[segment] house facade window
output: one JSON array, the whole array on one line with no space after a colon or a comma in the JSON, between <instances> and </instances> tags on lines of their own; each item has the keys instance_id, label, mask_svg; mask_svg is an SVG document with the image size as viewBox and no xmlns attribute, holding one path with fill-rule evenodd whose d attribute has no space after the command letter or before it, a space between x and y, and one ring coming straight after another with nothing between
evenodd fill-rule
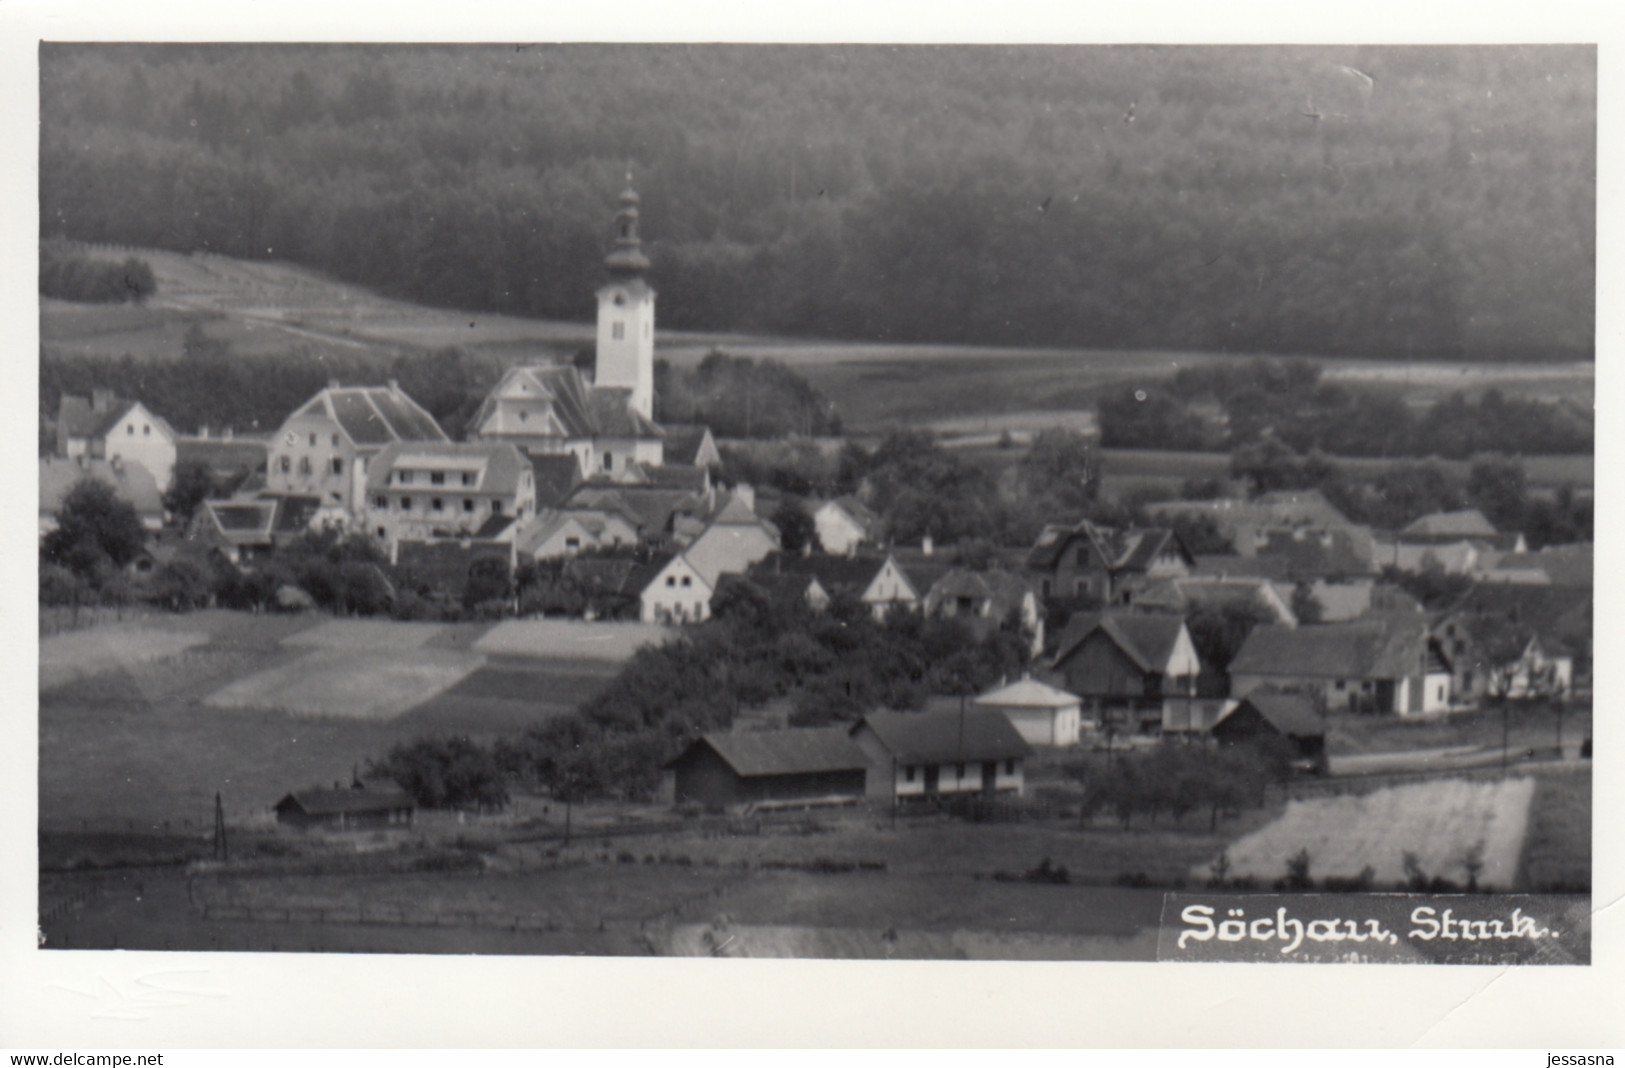
<instances>
[{"instance_id":1,"label":"house facade window","mask_svg":"<svg viewBox=\"0 0 1625 1068\"><path fill-rule=\"evenodd\" d=\"M475 477L473 473L469 472L463 472L461 476L461 482L463 486L471 486L475 484Z\"/></svg>"},{"instance_id":2,"label":"house facade window","mask_svg":"<svg viewBox=\"0 0 1625 1068\"><path fill-rule=\"evenodd\" d=\"M134 435L134 424L127 424L126 428L128 437Z\"/></svg>"},{"instance_id":3,"label":"house facade window","mask_svg":"<svg viewBox=\"0 0 1625 1068\"><path fill-rule=\"evenodd\" d=\"M439 471L430 473L430 485L443 485L445 480L444 473Z\"/></svg>"},{"instance_id":4,"label":"house facade window","mask_svg":"<svg viewBox=\"0 0 1625 1068\"><path fill-rule=\"evenodd\" d=\"M412 483L411 471L397 471L395 474L396 483L400 485L407 485Z\"/></svg>"},{"instance_id":5,"label":"house facade window","mask_svg":"<svg viewBox=\"0 0 1625 1068\"><path fill-rule=\"evenodd\" d=\"M613 463L612 452L606 451L603 458L603 467L605 471L613 471Z\"/></svg>"},{"instance_id":6,"label":"house facade window","mask_svg":"<svg viewBox=\"0 0 1625 1068\"><path fill-rule=\"evenodd\" d=\"M333 447L338 447L340 443L340 436L336 433L331 434L331 443Z\"/></svg>"},{"instance_id":7,"label":"house facade window","mask_svg":"<svg viewBox=\"0 0 1625 1068\"><path fill-rule=\"evenodd\" d=\"M1015 761L1012 759L1007 759L1005 763L1005 775L1013 775L1015 772Z\"/></svg>"},{"instance_id":8,"label":"house facade window","mask_svg":"<svg viewBox=\"0 0 1625 1068\"><path fill-rule=\"evenodd\" d=\"M490 508L491 508L491 515L503 515L503 506L501 500L492 500Z\"/></svg>"},{"instance_id":9,"label":"house facade window","mask_svg":"<svg viewBox=\"0 0 1625 1068\"><path fill-rule=\"evenodd\" d=\"M291 472L291 458L286 455L282 455L279 460L279 465L281 472L285 474Z\"/></svg>"},{"instance_id":10,"label":"house facade window","mask_svg":"<svg viewBox=\"0 0 1625 1068\"><path fill-rule=\"evenodd\" d=\"M681 580L681 586L688 589L692 584L690 576L684 575Z\"/></svg>"},{"instance_id":11,"label":"house facade window","mask_svg":"<svg viewBox=\"0 0 1625 1068\"><path fill-rule=\"evenodd\" d=\"M336 476L342 475L343 471L343 459L335 457L331 461L331 473Z\"/></svg>"},{"instance_id":12,"label":"house facade window","mask_svg":"<svg viewBox=\"0 0 1625 1068\"><path fill-rule=\"evenodd\" d=\"M388 498L385 496L377 496L375 499L375 507L379 509L387 509L388 505Z\"/></svg>"},{"instance_id":13,"label":"house facade window","mask_svg":"<svg viewBox=\"0 0 1625 1068\"><path fill-rule=\"evenodd\" d=\"M431 499L431 509L436 512L443 510L443 498L436 497Z\"/></svg>"},{"instance_id":14,"label":"house facade window","mask_svg":"<svg viewBox=\"0 0 1625 1068\"><path fill-rule=\"evenodd\" d=\"M411 511L412 507L412 497L402 497L400 500L400 507L402 511Z\"/></svg>"},{"instance_id":15,"label":"house facade window","mask_svg":"<svg viewBox=\"0 0 1625 1068\"><path fill-rule=\"evenodd\" d=\"M143 436L150 436L151 432L151 426L143 424Z\"/></svg>"},{"instance_id":16,"label":"house facade window","mask_svg":"<svg viewBox=\"0 0 1625 1068\"><path fill-rule=\"evenodd\" d=\"M915 781L916 770L914 766L907 766L905 769L905 781L911 783Z\"/></svg>"},{"instance_id":17,"label":"house facade window","mask_svg":"<svg viewBox=\"0 0 1625 1068\"><path fill-rule=\"evenodd\" d=\"M312 466L309 456L300 457L299 472L303 475L310 475L312 472Z\"/></svg>"},{"instance_id":18,"label":"house facade window","mask_svg":"<svg viewBox=\"0 0 1625 1068\"><path fill-rule=\"evenodd\" d=\"M462 503L464 513L471 513L474 509L474 503L472 499L464 498Z\"/></svg>"},{"instance_id":19,"label":"house facade window","mask_svg":"<svg viewBox=\"0 0 1625 1068\"><path fill-rule=\"evenodd\" d=\"M624 337L624 323L617 322L612 325L612 337L616 340L622 340Z\"/></svg>"},{"instance_id":20,"label":"house facade window","mask_svg":"<svg viewBox=\"0 0 1625 1068\"><path fill-rule=\"evenodd\" d=\"M667 587L671 587L674 588L676 584L676 580L674 576L667 576L666 583Z\"/></svg>"},{"instance_id":21,"label":"house facade window","mask_svg":"<svg viewBox=\"0 0 1625 1068\"><path fill-rule=\"evenodd\" d=\"M317 436L314 432L309 434L309 445L313 447L317 444Z\"/></svg>"}]
</instances>

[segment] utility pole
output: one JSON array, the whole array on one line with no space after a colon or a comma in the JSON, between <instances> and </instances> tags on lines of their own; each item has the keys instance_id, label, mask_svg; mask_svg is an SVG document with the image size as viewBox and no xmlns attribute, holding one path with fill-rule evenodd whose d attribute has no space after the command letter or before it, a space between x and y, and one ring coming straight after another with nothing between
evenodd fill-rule
<instances>
[{"instance_id":1,"label":"utility pole","mask_svg":"<svg viewBox=\"0 0 1625 1068\"><path fill-rule=\"evenodd\" d=\"M213 853L214 859L223 861L229 859L228 847L221 794L217 790L215 802L213 841Z\"/></svg>"}]
</instances>

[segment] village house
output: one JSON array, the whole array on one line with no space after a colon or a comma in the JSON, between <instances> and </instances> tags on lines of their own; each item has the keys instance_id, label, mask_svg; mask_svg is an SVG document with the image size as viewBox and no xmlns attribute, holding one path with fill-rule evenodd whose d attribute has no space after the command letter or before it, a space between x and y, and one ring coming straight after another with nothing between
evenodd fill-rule
<instances>
[{"instance_id":1,"label":"village house","mask_svg":"<svg viewBox=\"0 0 1625 1068\"><path fill-rule=\"evenodd\" d=\"M1237 554L1250 555L1262 532L1274 530L1312 529L1319 530L1349 528L1355 525L1319 491L1309 490L1271 491L1252 499L1232 498L1192 501L1165 501L1148 504L1145 509L1147 516L1164 520L1176 517L1199 518L1211 521L1220 535L1229 541Z\"/></svg>"},{"instance_id":2,"label":"village house","mask_svg":"<svg viewBox=\"0 0 1625 1068\"><path fill-rule=\"evenodd\" d=\"M638 591L640 621L646 623L698 623L710 618L710 604L715 588L686 558L683 553L658 553L648 561L639 563L626 578L627 586Z\"/></svg>"},{"instance_id":3,"label":"village house","mask_svg":"<svg viewBox=\"0 0 1625 1068\"><path fill-rule=\"evenodd\" d=\"M1594 545L1586 544L1547 546L1535 551L1502 554L1491 563L1486 559L1474 575L1481 585L1501 585L1546 586L1581 591L1591 591L1594 581Z\"/></svg>"},{"instance_id":4,"label":"village house","mask_svg":"<svg viewBox=\"0 0 1625 1068\"><path fill-rule=\"evenodd\" d=\"M525 365L510 368L494 386L471 421L470 440L512 443L533 456L574 456L581 478L598 476L614 480L637 480L636 465L660 465L663 461L663 432L652 420L631 407L629 391L601 388L586 380L574 365Z\"/></svg>"},{"instance_id":5,"label":"village house","mask_svg":"<svg viewBox=\"0 0 1625 1068\"><path fill-rule=\"evenodd\" d=\"M1203 716L1218 714L1211 701L1199 700L1198 681L1203 665L1182 617L1118 611L1074 614L1060 633L1050 665L1068 690L1082 697L1089 725L1097 729L1127 728L1146 732L1204 729Z\"/></svg>"},{"instance_id":6,"label":"village house","mask_svg":"<svg viewBox=\"0 0 1625 1068\"><path fill-rule=\"evenodd\" d=\"M234 565L243 566L283 545L304 535L310 528L323 503L318 498L305 496L260 496L202 502L186 531L186 541L203 548L217 550Z\"/></svg>"},{"instance_id":7,"label":"village house","mask_svg":"<svg viewBox=\"0 0 1625 1068\"><path fill-rule=\"evenodd\" d=\"M95 389L89 399L64 394L61 398L57 418L57 456L73 459L83 456L119 463L138 463L150 474L160 494L167 492L173 481L179 436L170 424L138 401L118 398L108 390Z\"/></svg>"},{"instance_id":8,"label":"village house","mask_svg":"<svg viewBox=\"0 0 1625 1068\"><path fill-rule=\"evenodd\" d=\"M676 804L695 803L714 810L747 803L804 802L864 798L867 787L870 758L851 738L845 726L704 734L664 766L671 779L670 793Z\"/></svg>"},{"instance_id":9,"label":"village house","mask_svg":"<svg viewBox=\"0 0 1625 1068\"><path fill-rule=\"evenodd\" d=\"M994 689L974 699L974 704L978 709L1001 712L1029 745L1046 747L1066 747L1078 744L1080 737L1082 699L1077 695L1046 684L1024 675L1020 680Z\"/></svg>"},{"instance_id":10,"label":"village house","mask_svg":"<svg viewBox=\"0 0 1625 1068\"><path fill-rule=\"evenodd\" d=\"M1205 575L1195 574L1151 582L1133 596L1133 608L1188 617L1193 611L1230 605L1249 605L1267 614L1275 623L1296 627L1298 620L1291 607L1291 590L1256 576Z\"/></svg>"},{"instance_id":11,"label":"village house","mask_svg":"<svg viewBox=\"0 0 1625 1068\"><path fill-rule=\"evenodd\" d=\"M388 446L397 443L445 443L450 441L431 415L391 382L387 387L342 387L335 381L297 409L273 436L268 454L267 491L274 496L315 496L357 525L364 521L367 507L368 463Z\"/></svg>"},{"instance_id":12,"label":"village house","mask_svg":"<svg viewBox=\"0 0 1625 1068\"><path fill-rule=\"evenodd\" d=\"M1456 668L1453 684L1464 702L1486 696L1528 696L1585 689L1591 670L1593 591L1541 585L1479 584L1470 589L1451 609L1436 616L1431 631Z\"/></svg>"},{"instance_id":13,"label":"village house","mask_svg":"<svg viewBox=\"0 0 1625 1068\"><path fill-rule=\"evenodd\" d=\"M401 540L500 536L531 517L536 507L533 469L518 448L505 443L396 442L379 451L370 464L367 479L367 530L387 546Z\"/></svg>"},{"instance_id":14,"label":"village house","mask_svg":"<svg viewBox=\"0 0 1625 1068\"><path fill-rule=\"evenodd\" d=\"M683 550L683 557L703 578L707 586L714 591L721 575L728 574L744 574L749 568L780 548L779 532L773 524L758 517L748 503L749 497L732 493L721 508L707 520L703 529Z\"/></svg>"},{"instance_id":15,"label":"village house","mask_svg":"<svg viewBox=\"0 0 1625 1068\"><path fill-rule=\"evenodd\" d=\"M629 547L638 543L638 533L635 521L614 510L592 509L545 509L521 526L514 538L520 556L533 561L572 556L586 550Z\"/></svg>"},{"instance_id":16,"label":"village house","mask_svg":"<svg viewBox=\"0 0 1625 1068\"><path fill-rule=\"evenodd\" d=\"M978 571L967 568L951 568L930 587L924 599L923 610L927 616L960 619L968 623L980 637L1014 617L1028 640L1029 655L1038 656L1044 648L1045 634L1044 614L1035 592L1023 577L999 568Z\"/></svg>"},{"instance_id":17,"label":"village house","mask_svg":"<svg viewBox=\"0 0 1625 1068\"><path fill-rule=\"evenodd\" d=\"M1323 774L1328 769L1324 719L1311 696L1299 693L1288 693L1260 688L1227 709L1211 727L1211 734L1221 747L1252 743L1265 738L1281 738L1291 743L1298 759Z\"/></svg>"},{"instance_id":18,"label":"village house","mask_svg":"<svg viewBox=\"0 0 1625 1068\"><path fill-rule=\"evenodd\" d=\"M999 712L973 709L962 712L871 713L850 728L850 736L868 757L867 797L887 801L929 800L968 795L994 796L999 793L1023 794L1025 761L1032 751L1008 718Z\"/></svg>"},{"instance_id":19,"label":"village house","mask_svg":"<svg viewBox=\"0 0 1625 1068\"><path fill-rule=\"evenodd\" d=\"M1432 640L1425 617L1396 615L1351 622L1289 628L1265 624L1254 628L1228 667L1233 697L1242 698L1263 687L1311 693L1329 710L1405 715L1447 710L1452 704L1450 663L1437 641Z\"/></svg>"},{"instance_id":20,"label":"village house","mask_svg":"<svg viewBox=\"0 0 1625 1068\"><path fill-rule=\"evenodd\" d=\"M801 554L774 553L747 570L748 579L771 594L781 592L798 597L812 610L821 612L829 606L833 598L843 593L858 601L886 560L876 556L842 557L809 552Z\"/></svg>"},{"instance_id":21,"label":"village house","mask_svg":"<svg viewBox=\"0 0 1625 1068\"><path fill-rule=\"evenodd\" d=\"M1046 525L1026 559L1026 569L1038 584L1039 598L1086 598L1101 604L1128 604L1136 593L1154 580L1187 575L1197 562L1173 530L1161 528L1118 530L1098 526L1086 520L1073 527Z\"/></svg>"},{"instance_id":22,"label":"village house","mask_svg":"<svg viewBox=\"0 0 1625 1068\"><path fill-rule=\"evenodd\" d=\"M93 458L85 453L73 458L42 456L39 460L39 536L43 538L58 527L58 518L63 502L76 483L87 478L94 479L109 486L117 499L131 505L144 529L154 532L162 528L165 518L161 492L149 471L140 463Z\"/></svg>"},{"instance_id":23,"label":"village house","mask_svg":"<svg viewBox=\"0 0 1625 1068\"><path fill-rule=\"evenodd\" d=\"M823 502L813 510L812 515L820 546L824 552L834 555L849 555L856 552L860 545L876 542L879 528L879 518L855 496L848 495Z\"/></svg>"},{"instance_id":24,"label":"village house","mask_svg":"<svg viewBox=\"0 0 1625 1068\"><path fill-rule=\"evenodd\" d=\"M256 479L263 488L267 465L268 443L264 438L235 436L228 432L225 436L205 436L200 431L200 436L177 438L175 464L177 468L188 465L195 465L207 471L217 492L233 494L242 490L250 479Z\"/></svg>"}]
</instances>

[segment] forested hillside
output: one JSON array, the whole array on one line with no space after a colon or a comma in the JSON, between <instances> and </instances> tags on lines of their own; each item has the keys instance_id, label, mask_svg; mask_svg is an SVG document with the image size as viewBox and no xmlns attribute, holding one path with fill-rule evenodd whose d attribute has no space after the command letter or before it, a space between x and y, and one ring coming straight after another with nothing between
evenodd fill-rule
<instances>
[{"instance_id":1,"label":"forested hillside","mask_svg":"<svg viewBox=\"0 0 1625 1068\"><path fill-rule=\"evenodd\" d=\"M451 307L587 319L616 196L630 167L640 191L664 326L872 339L1352 355L1588 359L1593 351L1596 76L1594 48L1127 48L651 46L224 46L51 44L42 47L41 235L294 261L410 299Z\"/></svg>"}]
</instances>

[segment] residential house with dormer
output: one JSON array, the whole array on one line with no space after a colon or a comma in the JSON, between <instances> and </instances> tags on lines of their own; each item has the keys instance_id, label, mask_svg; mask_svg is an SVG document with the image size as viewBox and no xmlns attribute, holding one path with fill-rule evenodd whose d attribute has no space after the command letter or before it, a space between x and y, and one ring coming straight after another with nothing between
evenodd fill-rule
<instances>
[{"instance_id":1,"label":"residential house with dormer","mask_svg":"<svg viewBox=\"0 0 1625 1068\"><path fill-rule=\"evenodd\" d=\"M366 530L380 541L390 545L403 540L417 541L478 536L490 540L536 513L535 479L531 464L514 445L501 443L398 442L385 446L370 462L367 484Z\"/></svg>"},{"instance_id":2,"label":"residential house with dormer","mask_svg":"<svg viewBox=\"0 0 1625 1068\"><path fill-rule=\"evenodd\" d=\"M1046 525L1026 559L1026 571L1037 585L1040 598L1087 598L1101 604L1130 604L1136 592L1155 580L1186 575L1193 569L1196 561L1173 530L1165 528L1138 528L1120 530L1099 526L1086 520L1074 526Z\"/></svg>"}]
</instances>

